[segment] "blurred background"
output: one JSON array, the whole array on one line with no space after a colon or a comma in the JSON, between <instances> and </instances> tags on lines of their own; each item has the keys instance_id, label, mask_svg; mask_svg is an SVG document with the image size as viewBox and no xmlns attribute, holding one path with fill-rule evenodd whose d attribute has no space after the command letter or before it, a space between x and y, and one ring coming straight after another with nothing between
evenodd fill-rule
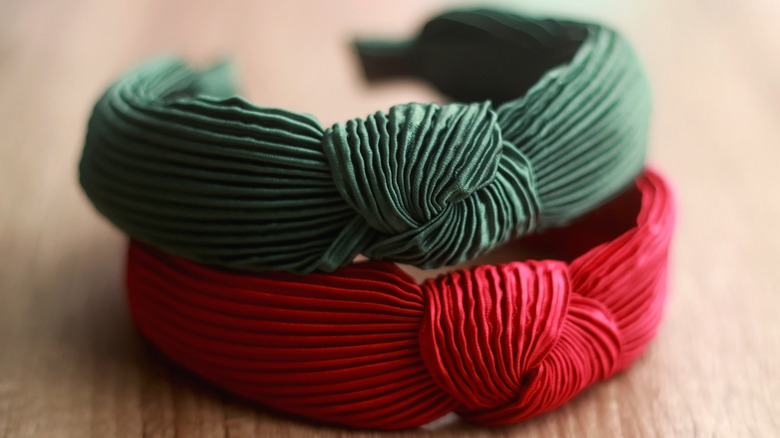
<instances>
[{"instance_id":1,"label":"blurred background","mask_svg":"<svg viewBox=\"0 0 780 438\"><path fill-rule=\"evenodd\" d=\"M780 437L780 322L776 316L780 307L780 184L780 1L635 0L459 2L439 0L305 1L0 0L0 437L216 436L323 437L379 436L370 432L345 431L297 420L234 400L179 372L146 348L132 327L123 301L122 268L126 241L95 212L78 187L76 170L89 113L98 96L119 74L148 57L162 53L179 53L201 64L226 55L236 60L245 96L256 103L315 114L325 126L404 102L442 99L422 83L394 82L368 87L347 44L356 36L407 38L429 17L451 6L495 5L527 13L601 22L617 28L634 43L654 84L655 106L649 156L651 164L672 178L680 210L672 262L671 295L659 336L642 359L629 371L587 391L560 409L520 425L487 430L470 427L451 419L428 429L380 436L420 436Z\"/></svg>"}]
</instances>

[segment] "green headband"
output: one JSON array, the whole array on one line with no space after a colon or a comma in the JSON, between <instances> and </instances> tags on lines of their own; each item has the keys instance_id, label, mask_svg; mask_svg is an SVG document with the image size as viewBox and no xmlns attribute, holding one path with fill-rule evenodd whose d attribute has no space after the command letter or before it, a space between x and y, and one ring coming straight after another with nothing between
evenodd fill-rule
<instances>
[{"instance_id":1,"label":"green headband","mask_svg":"<svg viewBox=\"0 0 780 438\"><path fill-rule=\"evenodd\" d=\"M368 79L408 74L425 80L458 102L444 105L408 103L324 129L313 116L275 108L259 107L235 95L227 68L198 71L175 59L155 59L120 78L100 99L91 118L80 168L81 184L96 208L130 236L191 260L247 270L329 271L350 263L357 254L429 268L460 263L518 236L543 227L560 226L602 204L632 182L643 166L651 96L644 72L631 47L616 32L596 25L534 19L493 11L460 11L443 14L428 22L417 39L399 44L357 43Z\"/></svg>"}]
</instances>

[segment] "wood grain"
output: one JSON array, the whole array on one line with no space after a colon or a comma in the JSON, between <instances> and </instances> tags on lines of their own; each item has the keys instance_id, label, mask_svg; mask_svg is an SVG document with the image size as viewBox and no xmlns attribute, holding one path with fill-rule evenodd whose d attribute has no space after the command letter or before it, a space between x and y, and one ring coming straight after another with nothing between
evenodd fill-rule
<instances>
[{"instance_id":1,"label":"wood grain","mask_svg":"<svg viewBox=\"0 0 780 438\"><path fill-rule=\"evenodd\" d=\"M650 159L674 180L681 212L672 266L672 294L661 332L645 356L629 371L591 389L558 410L519 425L489 429L475 428L450 417L420 430L389 433L350 431L311 423L268 411L222 394L168 364L142 342L130 323L120 285L126 240L94 212L78 188L76 170L86 119L97 96L116 75L149 55L176 50L202 62L224 52L238 58L248 96L256 102L316 114L324 124L361 115L402 101L440 99L421 84L401 83L369 88L359 79L355 61L343 44L356 34L407 36L430 14L451 2L433 1L236 2L123 0L24 1L0 0L0 327L0 437L296 437L554 437L780 437L780 319L780 232L780 190L777 165L780 160L780 5L768 0L751 2L690 0L673 2L561 1L525 5L532 11L560 13L612 23L632 39L650 71L657 97Z\"/></svg>"}]
</instances>

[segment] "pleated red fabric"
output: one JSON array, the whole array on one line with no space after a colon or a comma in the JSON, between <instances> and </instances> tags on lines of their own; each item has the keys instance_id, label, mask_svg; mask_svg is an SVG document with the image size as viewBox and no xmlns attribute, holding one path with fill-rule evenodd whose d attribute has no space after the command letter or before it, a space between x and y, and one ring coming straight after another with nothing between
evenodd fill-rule
<instances>
[{"instance_id":1,"label":"pleated red fabric","mask_svg":"<svg viewBox=\"0 0 780 438\"><path fill-rule=\"evenodd\" d=\"M635 196L611 209L630 209L631 202L641 202L635 226L604 242L603 237L616 234L608 220L598 227L574 226L559 237L557 243L573 247L594 243L567 262L554 260L522 261L457 270L418 285L408 274L389 262L361 262L332 272L301 275L279 272L251 274L216 269L193 263L136 242L130 244L127 272L127 288L131 313L142 334L174 361L228 391L275 408L321 421L363 428L393 429L417 427L454 410L466 420L487 426L519 421L561 405L590 385L623 370L641 354L660 323L666 292L667 257L674 224L674 206L668 184L651 169L637 179Z\"/></svg>"}]
</instances>

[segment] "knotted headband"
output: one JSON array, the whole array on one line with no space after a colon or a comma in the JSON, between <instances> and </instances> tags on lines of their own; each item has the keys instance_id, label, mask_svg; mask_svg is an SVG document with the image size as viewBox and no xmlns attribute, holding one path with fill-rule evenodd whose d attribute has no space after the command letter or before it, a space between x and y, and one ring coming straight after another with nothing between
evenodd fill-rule
<instances>
[{"instance_id":1,"label":"knotted headband","mask_svg":"<svg viewBox=\"0 0 780 438\"><path fill-rule=\"evenodd\" d=\"M636 190L623 194L582 221L545 238L542 245L591 246L573 257L571 262L544 260L480 266L456 271L419 284L392 263L374 261L355 264L332 272L303 276L282 272L251 274L205 267L139 243L131 243L126 273L131 312L142 333L167 356L206 379L234 393L289 412L324 421L359 427L388 429L414 427L433 420L452 410L469 420L486 426L518 421L559 406L590 385L625 368L638 357L657 329L665 299L668 250L673 229L674 207L667 183L657 174L649 170L637 179ZM638 210L634 225L610 225L610 218Z\"/></svg>"},{"instance_id":2,"label":"knotted headband","mask_svg":"<svg viewBox=\"0 0 780 438\"><path fill-rule=\"evenodd\" d=\"M81 185L97 209L131 237L193 261L245 270L330 271L350 263L357 254L429 268L460 263L535 229L564 225L602 204L631 183L643 166L650 101L647 79L630 45L614 31L596 25L528 18L494 11L462 11L443 14L428 22L417 39L399 44L370 42L357 44L368 78L410 74L425 80L458 102L442 105L411 102L324 129L312 116L276 108L259 107L234 94L231 78L224 67L198 71L175 59L157 59L120 78L99 100L90 119L80 170Z\"/></svg>"}]
</instances>

